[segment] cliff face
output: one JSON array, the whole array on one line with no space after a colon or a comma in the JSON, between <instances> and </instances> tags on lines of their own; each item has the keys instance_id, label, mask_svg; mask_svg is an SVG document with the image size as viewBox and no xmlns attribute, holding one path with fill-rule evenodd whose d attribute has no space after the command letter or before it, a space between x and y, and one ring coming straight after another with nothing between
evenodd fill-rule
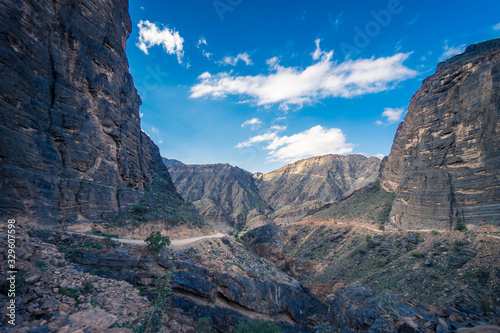
<instances>
[{"instance_id":1,"label":"cliff face","mask_svg":"<svg viewBox=\"0 0 500 333\"><path fill-rule=\"evenodd\" d=\"M500 204L498 200L500 193L500 140L499 118L500 108L500 38L486 42L469 46L464 53L438 65L436 73L424 80L422 86L412 98L404 121L398 128L390 155L383 162L381 168L381 184L384 189L396 194L390 218L392 223L396 226L408 229L448 229L458 222L474 225L489 224L500 225Z\"/></svg>"},{"instance_id":2,"label":"cliff face","mask_svg":"<svg viewBox=\"0 0 500 333\"><path fill-rule=\"evenodd\" d=\"M186 201L193 202L204 219L216 224L222 229L226 226L243 228L246 224L261 224L267 221L265 215L271 211L270 207L260 198L252 174L246 171L228 164L194 165L185 165L179 161L164 159L166 165L178 190Z\"/></svg>"},{"instance_id":3,"label":"cliff face","mask_svg":"<svg viewBox=\"0 0 500 333\"><path fill-rule=\"evenodd\" d=\"M141 101L133 85L126 57L126 41L131 31L127 0L79 1L68 0L48 1L25 0L19 1L7 0L0 3L0 100L2 111L0 115L0 172L1 182L0 211L2 215L32 222L47 223L59 220L96 219L108 217L120 212L125 212L138 201L153 181L153 169L169 182L165 189L177 195L155 145L141 130L138 109Z\"/></svg>"},{"instance_id":4,"label":"cliff face","mask_svg":"<svg viewBox=\"0 0 500 333\"><path fill-rule=\"evenodd\" d=\"M355 191L376 180L381 160L375 157L367 158L362 155L325 155L297 161L267 174L256 176L259 192L264 201L276 210L273 217L285 219L299 219L312 210L317 209L325 204L337 201L351 194Z\"/></svg>"}]
</instances>

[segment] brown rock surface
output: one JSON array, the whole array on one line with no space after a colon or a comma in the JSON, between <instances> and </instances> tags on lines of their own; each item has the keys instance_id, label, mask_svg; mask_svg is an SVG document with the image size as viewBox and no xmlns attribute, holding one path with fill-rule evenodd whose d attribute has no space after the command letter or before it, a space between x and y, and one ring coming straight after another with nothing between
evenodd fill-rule
<instances>
[{"instance_id":1,"label":"brown rock surface","mask_svg":"<svg viewBox=\"0 0 500 333\"><path fill-rule=\"evenodd\" d=\"M59 220L96 219L110 217L119 212L126 212L137 202L152 183L154 167L168 183L165 190L176 194L165 167L161 163L158 148L140 128L139 107L141 101L134 87L126 56L126 41L132 28L126 0L82 1L64 0L60 1L8 0L0 3L0 107L2 111L0 115L0 211L2 215L32 222L47 223Z\"/></svg>"},{"instance_id":2,"label":"brown rock surface","mask_svg":"<svg viewBox=\"0 0 500 333\"><path fill-rule=\"evenodd\" d=\"M409 229L450 229L458 222L476 226L486 224L500 225L500 204L498 200L500 191L500 141L499 124L500 102L500 38L469 46L464 53L456 56L438 65L436 73L424 80L422 86L412 98L404 121L398 128L390 155L382 162L380 180L383 189L396 194L390 218L394 226Z\"/></svg>"}]
</instances>

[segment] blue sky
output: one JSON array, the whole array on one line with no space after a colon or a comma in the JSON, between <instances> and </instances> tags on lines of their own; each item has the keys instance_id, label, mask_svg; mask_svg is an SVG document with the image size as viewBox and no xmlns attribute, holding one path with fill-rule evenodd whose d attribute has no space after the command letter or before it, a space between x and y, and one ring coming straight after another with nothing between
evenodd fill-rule
<instances>
[{"instance_id":1,"label":"blue sky","mask_svg":"<svg viewBox=\"0 0 500 333\"><path fill-rule=\"evenodd\" d=\"M302 158L329 153L362 153L368 156L388 154L399 122L403 119L411 97L420 86L423 79L433 73L438 62L462 51L469 44L500 37L500 3L496 1L417 1L413 0L365 1L184 0L173 1L130 0L130 8L133 30L127 45L127 53L134 81L143 101L140 111L142 127L160 148L162 156L177 159L188 164L229 163L253 172L267 172Z\"/></svg>"}]
</instances>

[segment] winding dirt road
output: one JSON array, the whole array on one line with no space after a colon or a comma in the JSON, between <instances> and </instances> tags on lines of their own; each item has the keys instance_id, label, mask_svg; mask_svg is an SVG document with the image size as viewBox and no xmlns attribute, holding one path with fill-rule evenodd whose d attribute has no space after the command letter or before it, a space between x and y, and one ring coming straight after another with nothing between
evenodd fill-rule
<instances>
[{"instance_id":1,"label":"winding dirt road","mask_svg":"<svg viewBox=\"0 0 500 333\"><path fill-rule=\"evenodd\" d=\"M212 238L221 238L225 236L224 234L220 233L216 233L216 234L201 236L182 239L171 240L170 246L180 246L189 244L203 239ZM124 243L131 244L144 245L146 244L144 240L131 239L119 238L110 238L110 239ZM89 234L84 233L67 231L67 233L81 235L89 237L100 238L107 238L107 237Z\"/></svg>"}]
</instances>

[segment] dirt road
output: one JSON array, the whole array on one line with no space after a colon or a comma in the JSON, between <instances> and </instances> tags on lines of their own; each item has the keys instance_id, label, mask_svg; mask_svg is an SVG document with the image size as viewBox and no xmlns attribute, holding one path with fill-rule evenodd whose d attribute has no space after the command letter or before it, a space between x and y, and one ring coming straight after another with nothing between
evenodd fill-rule
<instances>
[{"instance_id":1,"label":"dirt road","mask_svg":"<svg viewBox=\"0 0 500 333\"><path fill-rule=\"evenodd\" d=\"M216 234L201 236L182 239L172 240L170 246L180 246L189 244L203 239L212 238L221 238L225 236L224 234L220 233L216 233ZM124 243L131 244L144 245L146 244L144 240L131 239L119 238L111 238L112 240L117 241ZM89 234L76 232L72 232L68 231L69 234L74 234L97 238L107 238L107 237Z\"/></svg>"}]
</instances>

